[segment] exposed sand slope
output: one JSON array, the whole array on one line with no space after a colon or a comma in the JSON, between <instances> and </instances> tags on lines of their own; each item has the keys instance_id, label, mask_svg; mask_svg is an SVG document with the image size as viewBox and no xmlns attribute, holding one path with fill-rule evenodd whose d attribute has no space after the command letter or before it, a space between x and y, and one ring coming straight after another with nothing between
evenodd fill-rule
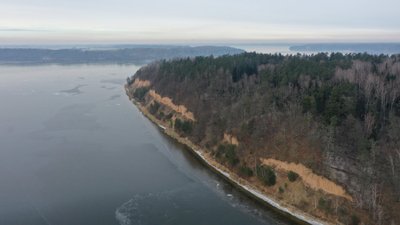
<instances>
[{"instance_id":1,"label":"exposed sand slope","mask_svg":"<svg viewBox=\"0 0 400 225\"><path fill-rule=\"evenodd\" d=\"M145 80L135 79L134 83L131 85L135 88L145 87L149 87L151 83L149 82L151 81Z\"/></svg>"},{"instance_id":2,"label":"exposed sand slope","mask_svg":"<svg viewBox=\"0 0 400 225\"><path fill-rule=\"evenodd\" d=\"M225 133L224 132L224 136L223 141L224 141L230 144L238 146L239 144L238 140L237 139L237 138L232 135Z\"/></svg>"},{"instance_id":3,"label":"exposed sand slope","mask_svg":"<svg viewBox=\"0 0 400 225\"><path fill-rule=\"evenodd\" d=\"M189 120L195 121L195 119L193 113L187 110L187 108L183 105L178 105L174 104L171 98L167 97L163 97L155 92L152 88L149 92L149 95L156 101L170 108L180 114L184 117Z\"/></svg>"},{"instance_id":4,"label":"exposed sand slope","mask_svg":"<svg viewBox=\"0 0 400 225\"><path fill-rule=\"evenodd\" d=\"M321 190L327 193L342 197L347 199L351 201L353 200L351 196L347 194L343 187L321 176L314 174L311 169L308 168L301 164L289 163L282 161L274 159L265 159L261 158L261 162L266 165L272 166L282 170L291 171L298 173L301 178L303 182L311 188L317 190Z\"/></svg>"},{"instance_id":5,"label":"exposed sand slope","mask_svg":"<svg viewBox=\"0 0 400 225\"><path fill-rule=\"evenodd\" d=\"M187 108L183 105L177 105L173 103L172 99L168 97L164 97L158 94L155 90L151 89L149 92L149 94L155 101L168 107L180 114L184 117L189 120L195 121L195 119L193 113L187 110ZM134 89L142 87L149 87L152 83L148 80L141 80L137 78L132 85Z\"/></svg>"}]
</instances>

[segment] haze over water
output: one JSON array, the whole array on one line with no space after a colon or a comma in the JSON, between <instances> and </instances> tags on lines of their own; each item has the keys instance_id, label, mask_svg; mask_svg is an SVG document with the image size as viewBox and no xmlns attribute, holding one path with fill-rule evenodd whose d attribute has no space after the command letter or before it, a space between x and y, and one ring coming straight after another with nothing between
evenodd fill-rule
<instances>
[{"instance_id":1,"label":"haze over water","mask_svg":"<svg viewBox=\"0 0 400 225\"><path fill-rule=\"evenodd\" d=\"M166 137L135 108L125 95L123 85L127 76L132 74L140 67L133 65L42 65L38 66L0 66L0 100L2 104L0 112L0 224L15 225L83 225L174 224L287 224L283 218L256 205L217 177L202 165L186 150Z\"/></svg>"}]
</instances>

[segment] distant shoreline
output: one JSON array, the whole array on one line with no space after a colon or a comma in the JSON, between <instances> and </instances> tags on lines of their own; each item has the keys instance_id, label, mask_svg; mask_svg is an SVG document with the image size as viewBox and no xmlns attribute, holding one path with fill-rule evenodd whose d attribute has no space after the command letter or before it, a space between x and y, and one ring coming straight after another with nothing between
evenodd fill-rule
<instances>
[{"instance_id":1,"label":"distant shoreline","mask_svg":"<svg viewBox=\"0 0 400 225\"><path fill-rule=\"evenodd\" d=\"M62 49L28 48L0 48L0 64L11 64L15 65L24 64L76 64L99 63L134 64L146 64L150 62L159 60L203 56L208 56L212 55L216 56L238 54L245 52L244 50L236 48L224 46L199 46L195 47L187 46L153 46L122 46L119 48L92 48L68 48Z\"/></svg>"},{"instance_id":2,"label":"distant shoreline","mask_svg":"<svg viewBox=\"0 0 400 225\"><path fill-rule=\"evenodd\" d=\"M354 53L365 53L378 55L381 54L390 54L388 55L396 54L400 54L400 43L312 43L310 44L291 45L289 48L290 51L297 52L331 52Z\"/></svg>"},{"instance_id":3,"label":"distant shoreline","mask_svg":"<svg viewBox=\"0 0 400 225\"><path fill-rule=\"evenodd\" d=\"M204 154L197 145L193 144L189 139L181 137L172 129L166 126L160 121L148 112L146 108L140 103L136 101L133 97L129 95L128 89L125 86L125 90L131 101L142 113L146 117L153 123L158 126L161 131L169 137L173 139L179 143L187 147L190 152L204 165L206 166L222 178L234 186L249 197L259 202L268 207L273 209L279 213L289 217L292 220L300 224L323 225L327 225L331 223L321 220L304 213L292 207L283 205L278 201L267 196L259 191L246 182L245 180L238 177L229 171L225 171L217 166L219 166L219 163Z\"/></svg>"},{"instance_id":4,"label":"distant shoreline","mask_svg":"<svg viewBox=\"0 0 400 225\"><path fill-rule=\"evenodd\" d=\"M349 53L367 53L377 55L384 54L389 55L396 54L400 54L400 43L311 43L307 44L283 43L277 44L265 43L231 44L227 43L224 45L208 45L200 46L178 45L109 45L55 46L0 46L0 65L30 65L53 64L69 65L72 64L132 64L141 65L150 63L154 61L181 58L201 56L216 56L240 54L246 52L256 52L266 54L282 54L287 55L304 54L308 55L310 54L339 52L344 54Z\"/></svg>"}]
</instances>

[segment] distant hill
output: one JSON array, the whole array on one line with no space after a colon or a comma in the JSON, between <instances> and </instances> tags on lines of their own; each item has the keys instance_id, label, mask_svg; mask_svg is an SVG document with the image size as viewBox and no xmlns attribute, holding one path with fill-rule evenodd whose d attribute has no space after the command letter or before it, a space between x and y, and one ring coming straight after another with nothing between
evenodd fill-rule
<instances>
[{"instance_id":1,"label":"distant hill","mask_svg":"<svg viewBox=\"0 0 400 225\"><path fill-rule=\"evenodd\" d=\"M53 49L43 47L33 48L21 48L17 47L9 48L0 48L0 64L30 64L53 63L65 64L86 63L139 63L137 64L147 63L155 60L202 56L214 56L229 55L243 53L244 50L230 47L220 46L201 46L197 47L185 46L171 46L153 45L125 45L121 46L92 46L89 48L51 48Z\"/></svg>"},{"instance_id":2,"label":"distant hill","mask_svg":"<svg viewBox=\"0 0 400 225\"><path fill-rule=\"evenodd\" d=\"M340 52L359 53L363 53L365 52L371 54L400 54L400 43L322 43L320 44L314 44L296 45L289 48L291 51L308 52Z\"/></svg>"}]
</instances>

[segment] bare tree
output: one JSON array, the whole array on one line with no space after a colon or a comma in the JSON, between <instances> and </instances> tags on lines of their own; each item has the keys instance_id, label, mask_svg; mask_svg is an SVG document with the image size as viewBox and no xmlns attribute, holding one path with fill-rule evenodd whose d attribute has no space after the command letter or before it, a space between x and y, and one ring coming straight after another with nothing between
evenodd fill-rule
<instances>
[{"instance_id":1,"label":"bare tree","mask_svg":"<svg viewBox=\"0 0 400 225\"><path fill-rule=\"evenodd\" d=\"M391 167L392 174L393 178L395 175L395 171L394 162L393 158L391 154L388 154L388 159L390 163Z\"/></svg>"},{"instance_id":2,"label":"bare tree","mask_svg":"<svg viewBox=\"0 0 400 225\"><path fill-rule=\"evenodd\" d=\"M367 138L368 137L372 134L373 129L375 125L375 116L370 112L369 112L365 115L364 122L364 126Z\"/></svg>"},{"instance_id":3,"label":"bare tree","mask_svg":"<svg viewBox=\"0 0 400 225\"><path fill-rule=\"evenodd\" d=\"M382 224L382 223L384 212L383 208L381 204L382 199L381 196L381 185L379 185L376 183L374 183L371 187L371 207L373 218L378 225Z\"/></svg>"}]
</instances>

